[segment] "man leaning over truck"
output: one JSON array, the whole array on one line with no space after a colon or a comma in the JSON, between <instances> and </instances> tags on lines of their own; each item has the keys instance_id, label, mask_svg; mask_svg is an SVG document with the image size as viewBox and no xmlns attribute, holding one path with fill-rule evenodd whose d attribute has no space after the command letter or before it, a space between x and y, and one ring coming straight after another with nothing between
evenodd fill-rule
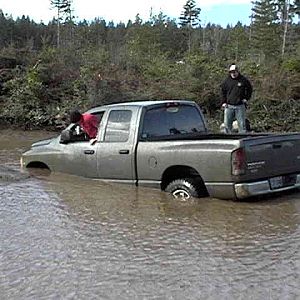
<instances>
[{"instance_id":1,"label":"man leaning over truck","mask_svg":"<svg viewBox=\"0 0 300 300\"><path fill-rule=\"evenodd\" d=\"M229 68L229 74L228 76L221 85L222 99L222 109L224 109L224 124L227 132L232 133L232 125L235 118L238 124L238 133L246 133L246 111L247 103L250 99L252 94L252 86L249 80L240 73L236 64L232 64Z\"/></svg>"},{"instance_id":2,"label":"man leaning over truck","mask_svg":"<svg viewBox=\"0 0 300 300\"><path fill-rule=\"evenodd\" d=\"M79 124L86 134L88 135L89 139L95 139L97 135L99 121L97 117L91 114L85 113L86 114L82 114L77 110L75 110L70 113L70 122Z\"/></svg>"}]
</instances>

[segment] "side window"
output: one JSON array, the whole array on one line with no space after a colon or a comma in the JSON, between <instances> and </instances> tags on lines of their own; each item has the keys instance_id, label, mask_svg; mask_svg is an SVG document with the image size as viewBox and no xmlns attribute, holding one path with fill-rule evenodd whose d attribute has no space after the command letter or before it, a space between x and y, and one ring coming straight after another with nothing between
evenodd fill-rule
<instances>
[{"instance_id":1,"label":"side window","mask_svg":"<svg viewBox=\"0 0 300 300\"><path fill-rule=\"evenodd\" d=\"M195 107L187 105L180 105L178 106L170 106L155 108L148 110L144 116L144 120L142 134L142 138L145 139L159 137L165 137L173 135L180 135L203 132L206 130L205 125L199 112Z\"/></svg>"},{"instance_id":2,"label":"side window","mask_svg":"<svg viewBox=\"0 0 300 300\"><path fill-rule=\"evenodd\" d=\"M105 133L104 140L104 141L109 142L125 142L128 140L129 136L130 129L130 125L132 113L130 110L112 110L109 115Z\"/></svg>"}]
</instances>

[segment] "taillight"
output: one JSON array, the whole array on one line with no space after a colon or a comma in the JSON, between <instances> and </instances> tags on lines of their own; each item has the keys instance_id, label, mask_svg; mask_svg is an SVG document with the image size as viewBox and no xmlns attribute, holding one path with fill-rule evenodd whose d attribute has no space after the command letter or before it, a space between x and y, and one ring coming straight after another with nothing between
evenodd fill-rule
<instances>
[{"instance_id":1,"label":"taillight","mask_svg":"<svg viewBox=\"0 0 300 300\"><path fill-rule=\"evenodd\" d=\"M231 159L232 169L232 175L240 175L245 174L246 168L246 157L245 153L244 148L238 148L237 150L233 151Z\"/></svg>"}]
</instances>

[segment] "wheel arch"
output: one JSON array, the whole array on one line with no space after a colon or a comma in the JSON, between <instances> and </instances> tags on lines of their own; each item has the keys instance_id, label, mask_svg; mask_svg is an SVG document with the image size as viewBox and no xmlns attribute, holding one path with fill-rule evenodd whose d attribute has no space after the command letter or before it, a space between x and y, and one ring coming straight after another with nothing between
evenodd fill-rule
<instances>
[{"instance_id":1,"label":"wheel arch","mask_svg":"<svg viewBox=\"0 0 300 300\"><path fill-rule=\"evenodd\" d=\"M50 168L46 163L38 161L33 161L29 162L26 166L26 168L35 168L46 169L50 170Z\"/></svg>"},{"instance_id":2,"label":"wheel arch","mask_svg":"<svg viewBox=\"0 0 300 300\"><path fill-rule=\"evenodd\" d=\"M190 178L197 179L197 183L199 190L201 190L204 196L205 195L209 195L202 177L201 176L197 171L197 170L189 166L183 165L173 165L175 166L168 167L163 173L161 181L161 190L165 190L168 185L173 181L179 179Z\"/></svg>"}]
</instances>

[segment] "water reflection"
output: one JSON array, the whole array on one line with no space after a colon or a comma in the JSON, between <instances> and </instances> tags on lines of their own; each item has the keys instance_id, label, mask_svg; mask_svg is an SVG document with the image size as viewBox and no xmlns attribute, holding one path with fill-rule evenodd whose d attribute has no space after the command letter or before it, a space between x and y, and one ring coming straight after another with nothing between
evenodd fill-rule
<instances>
[{"instance_id":1,"label":"water reflection","mask_svg":"<svg viewBox=\"0 0 300 300\"><path fill-rule=\"evenodd\" d=\"M299 213L300 209L299 192L256 202L233 202L207 198L189 203L174 200L165 193L155 190L125 185L113 184L58 173L47 175L37 172L32 178L0 186L0 288L3 299L178 299L296 299L299 295ZM11 156L9 165L16 167L19 150L25 147L23 141L16 145L1 146L0 157Z\"/></svg>"},{"instance_id":2,"label":"water reflection","mask_svg":"<svg viewBox=\"0 0 300 300\"><path fill-rule=\"evenodd\" d=\"M74 176L66 176L62 174L55 174L47 183L48 187L63 199L71 215L86 222L90 219L94 222L104 222L114 219L126 221L130 224L139 223L143 226L161 225L165 226L174 224L187 227L194 232L197 237L206 236L212 240L218 240L222 247L212 243L209 253L215 248L219 255L220 248L225 254L228 247L229 255L233 250L231 244L238 240L244 244L246 251L250 245L249 241L257 241L261 239L267 242L275 238L279 239L296 231L300 222L299 215L299 205L297 201L299 194L292 193L282 198L273 198L263 201L253 203L249 202L232 202L208 198L198 199L191 203L173 199L168 195L160 191L132 186L104 183L100 181L85 179Z\"/></svg>"}]
</instances>

